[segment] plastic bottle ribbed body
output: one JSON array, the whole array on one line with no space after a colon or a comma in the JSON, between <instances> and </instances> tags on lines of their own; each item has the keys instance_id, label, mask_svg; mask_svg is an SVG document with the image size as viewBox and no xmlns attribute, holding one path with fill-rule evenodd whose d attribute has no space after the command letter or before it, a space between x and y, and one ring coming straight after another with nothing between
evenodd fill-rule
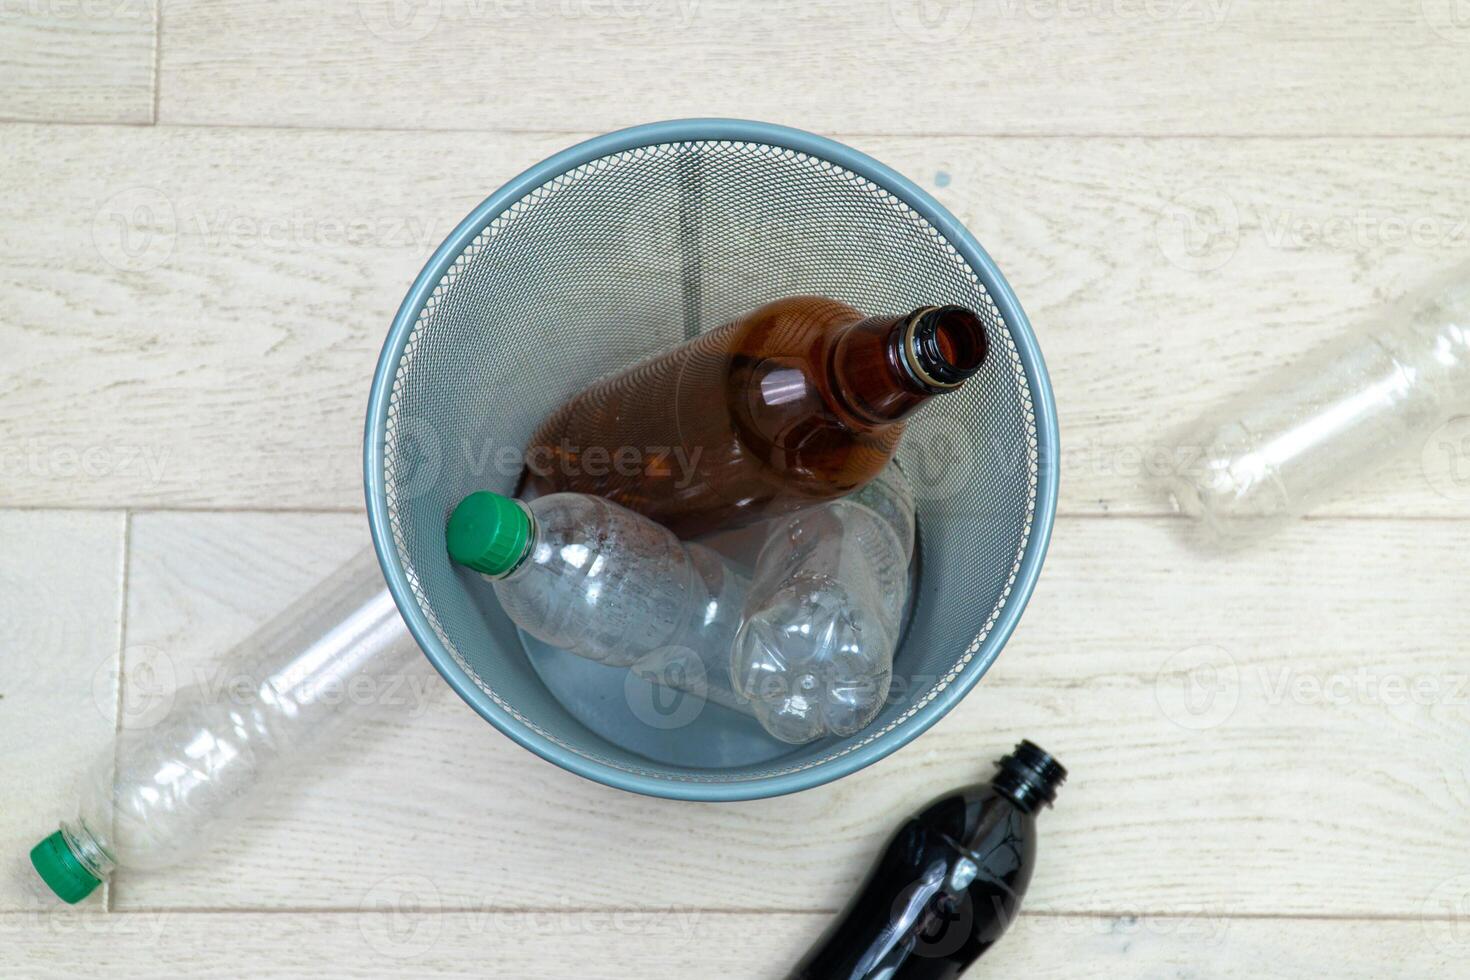
<instances>
[{"instance_id":1,"label":"plastic bottle ribbed body","mask_svg":"<svg viewBox=\"0 0 1470 980\"><path fill-rule=\"evenodd\" d=\"M778 739L799 744L827 735L847 736L861 730L877 715L887 697L907 592L914 537L914 507L911 492L896 466L891 465L858 494L775 521L756 562L745 609L745 618L732 653L731 674L736 693L747 699L761 724Z\"/></svg>"},{"instance_id":2,"label":"plastic bottle ribbed body","mask_svg":"<svg viewBox=\"0 0 1470 980\"><path fill-rule=\"evenodd\" d=\"M150 726L124 729L113 752L98 761L83 782L76 816L62 821L62 833L73 854L99 879L116 868L156 869L174 864L200 851L220 829L261 803L266 788L283 772L319 753L353 725L400 698L425 696L434 673L404 626L369 548L233 651L205 681L177 692L166 715Z\"/></svg>"},{"instance_id":3,"label":"plastic bottle ribbed body","mask_svg":"<svg viewBox=\"0 0 1470 980\"><path fill-rule=\"evenodd\" d=\"M573 493L556 493L534 499L529 505L535 525L528 553L521 564L503 578L491 579L503 610L517 625L541 641L601 663L630 668L650 655L671 648L693 650L711 666L727 656L737 627L745 591L745 580L714 553L697 545L686 545L663 526L603 498Z\"/></svg>"},{"instance_id":4,"label":"plastic bottle ribbed body","mask_svg":"<svg viewBox=\"0 0 1470 980\"><path fill-rule=\"evenodd\" d=\"M1362 332L1319 349L1301 361L1286 366L1197 424L1177 443L1179 470L1165 476L1166 491L1179 512L1197 519L1214 538L1227 543L1257 536L1329 499L1348 482L1375 469L1402 450L1419 448L1427 435L1459 413L1470 412L1470 266L1417 291L1388 309Z\"/></svg>"}]
</instances>

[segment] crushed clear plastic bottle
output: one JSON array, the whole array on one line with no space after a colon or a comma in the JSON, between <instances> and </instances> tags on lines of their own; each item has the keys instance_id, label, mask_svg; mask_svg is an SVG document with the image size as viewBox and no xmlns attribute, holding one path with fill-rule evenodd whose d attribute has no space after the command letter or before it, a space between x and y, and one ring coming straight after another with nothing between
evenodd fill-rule
<instances>
[{"instance_id":1,"label":"crushed clear plastic bottle","mask_svg":"<svg viewBox=\"0 0 1470 980\"><path fill-rule=\"evenodd\" d=\"M203 683L177 692L166 716L151 726L121 731L114 751L99 759L83 780L76 809L32 851L32 866L62 900L75 904L118 869L152 870L174 865L202 851L223 829L268 798L270 784L295 765L318 754L358 722L378 712L388 699L405 697L405 682L424 696L434 672L408 632L384 583L377 559L370 547L237 647L220 666L230 677L230 684Z\"/></svg>"},{"instance_id":2,"label":"crushed clear plastic bottle","mask_svg":"<svg viewBox=\"0 0 1470 980\"><path fill-rule=\"evenodd\" d=\"M891 684L894 657L907 595L915 532L914 504L910 488L896 465L892 464L856 494L772 522L749 587L742 624L732 652L731 675L735 693L748 700L762 726L780 740L800 744L828 735L848 736L867 726L883 707Z\"/></svg>"},{"instance_id":3,"label":"crushed clear plastic bottle","mask_svg":"<svg viewBox=\"0 0 1470 980\"><path fill-rule=\"evenodd\" d=\"M680 673L660 668L695 655L703 667L679 685L706 696L705 682L719 686L728 675L728 653L738 626L746 587L746 579L714 552L698 544L686 544L661 525L606 499L572 492L554 493L525 502L484 491L466 496L450 518L446 534L451 557L490 580L503 610L519 628L546 643L606 665L654 670L671 677Z\"/></svg>"}]
</instances>

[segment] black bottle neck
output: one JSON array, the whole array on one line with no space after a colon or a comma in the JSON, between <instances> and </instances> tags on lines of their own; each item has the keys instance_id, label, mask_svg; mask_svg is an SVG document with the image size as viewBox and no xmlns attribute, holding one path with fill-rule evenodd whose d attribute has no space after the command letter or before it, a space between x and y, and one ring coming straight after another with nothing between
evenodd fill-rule
<instances>
[{"instance_id":1,"label":"black bottle neck","mask_svg":"<svg viewBox=\"0 0 1470 980\"><path fill-rule=\"evenodd\" d=\"M992 778L990 784L993 789L1028 814L1036 814L1043 806L1052 807L1057 794L1057 790L1067 777L1067 770L1051 756L1031 741L1022 740L1012 752L998 761L999 770Z\"/></svg>"}]
</instances>

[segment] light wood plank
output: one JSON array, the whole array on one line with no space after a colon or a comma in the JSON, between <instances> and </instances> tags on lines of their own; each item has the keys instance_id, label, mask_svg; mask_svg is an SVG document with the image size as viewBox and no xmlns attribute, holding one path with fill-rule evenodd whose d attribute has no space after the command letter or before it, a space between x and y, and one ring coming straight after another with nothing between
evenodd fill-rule
<instances>
[{"instance_id":1,"label":"light wood plank","mask_svg":"<svg viewBox=\"0 0 1470 980\"><path fill-rule=\"evenodd\" d=\"M179 130L155 131L12 128L10 179L28 192L10 197L18 233L4 239L3 289L16 300L0 326L15 355L2 367L7 381L0 412L7 451L4 500L147 502L206 507L234 502L269 508L360 506L361 423L372 366L400 297L434 246L502 178L553 149L560 139L517 140L476 156L477 173L416 167L412 177L374 135ZM43 222L40 212L55 193L70 202Z\"/></svg>"},{"instance_id":2,"label":"light wood plank","mask_svg":"<svg viewBox=\"0 0 1470 980\"><path fill-rule=\"evenodd\" d=\"M821 130L871 133L1438 134L1467 132L1470 86L1463 69L1470 27L1450 0L1409 0L1332 6L1249 0L968 0L941 4L920 0L772 2L768 0L433 0L408 6L382 0L286 10L264 0L236 3L191 0L169 5L161 53L161 121L404 128L600 130L662 118L707 115L765 118Z\"/></svg>"},{"instance_id":3,"label":"light wood plank","mask_svg":"<svg viewBox=\"0 0 1470 980\"><path fill-rule=\"evenodd\" d=\"M119 655L124 517L119 514L0 512L0 662L0 784L6 788L0 818L0 911L35 908L36 880L27 858L31 846L56 829L58 818L71 816L82 771L107 756L114 737ZM101 890L88 903L101 905Z\"/></svg>"},{"instance_id":4,"label":"light wood plank","mask_svg":"<svg viewBox=\"0 0 1470 980\"><path fill-rule=\"evenodd\" d=\"M109 977L149 980L162 975L234 979L248 963L249 976L267 979L313 976L329 963L332 975L359 978L468 976L526 980L615 980L684 980L696 976L713 980L783 977L826 923L826 917L786 913L756 915L679 912L588 913L565 910L519 913L425 910L421 894L404 881L402 892L385 891L376 911L359 913L205 914L179 912L99 914L62 913L24 927L0 916L0 930L23 939L0 952L0 962L35 980L70 978L105 966ZM1096 976L1225 980L1330 975L1348 980L1372 980L1384 976L1455 976L1464 955L1440 924L1410 921L1105 918L1023 915L975 968L974 973L1045 978Z\"/></svg>"},{"instance_id":5,"label":"light wood plank","mask_svg":"<svg viewBox=\"0 0 1470 980\"><path fill-rule=\"evenodd\" d=\"M1288 534L1266 553L1201 563L1171 534L1168 520L1062 520L1044 579L1020 630L991 673L960 707L912 746L859 774L793 797L725 806L701 806L646 799L597 786L542 762L497 734L447 691L385 717L285 785L276 805L249 820L205 859L165 874L121 877L114 889L117 908L353 908L382 878L427 880L444 908L603 908L834 909L842 903L877 848L903 815L937 792L989 775L990 761L1023 736L1054 751L1074 775L1043 823L1043 858L1031 891L1033 908L1058 913L1417 915L1459 864L1457 845L1470 803L1470 772L1463 749L1470 720L1470 690L1458 641L1470 624L1460 593L1468 561L1455 523L1323 520ZM134 519L127 648L159 650L186 672L209 661L345 557L364 539L359 520L346 516L144 514Z\"/></svg>"},{"instance_id":6,"label":"light wood plank","mask_svg":"<svg viewBox=\"0 0 1470 980\"><path fill-rule=\"evenodd\" d=\"M154 120L155 0L25 0L0 7L0 119L82 123L149 123Z\"/></svg>"},{"instance_id":7,"label":"light wood plank","mask_svg":"<svg viewBox=\"0 0 1470 980\"><path fill-rule=\"evenodd\" d=\"M0 368L1 503L28 505L356 509L361 503L361 418L375 356L403 292L431 250L473 205L511 175L572 140L561 136L480 135L469 154L458 135L178 129L138 131L15 126L4 129L10 157L12 235L0 243L0 333L13 355ZM1035 323L1056 387L1064 439L1063 513L1162 513L1151 478L1169 463L1166 442L1184 420L1249 385L1256 376L1349 328L1393 294L1470 253L1470 143L1450 140L1302 141L862 138L852 141L932 188L980 237L1007 273ZM1360 485L1328 514L1470 516L1470 458L1443 453L1440 440L1410 450L1389 471Z\"/></svg>"}]
</instances>

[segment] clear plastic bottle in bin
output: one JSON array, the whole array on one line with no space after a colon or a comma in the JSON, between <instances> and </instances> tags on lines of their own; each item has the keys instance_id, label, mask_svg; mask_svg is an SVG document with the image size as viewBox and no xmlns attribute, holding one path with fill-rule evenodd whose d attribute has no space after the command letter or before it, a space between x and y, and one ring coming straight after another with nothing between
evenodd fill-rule
<instances>
[{"instance_id":1,"label":"clear plastic bottle in bin","mask_svg":"<svg viewBox=\"0 0 1470 980\"><path fill-rule=\"evenodd\" d=\"M376 556L369 547L236 648L223 664L232 676L249 678L248 689L234 683L224 692L203 684L178 691L167 715L150 727L121 731L116 748L100 758L83 780L76 808L31 851L31 863L54 894L70 904L82 900L117 869L153 870L176 864L200 852L224 828L268 798L269 785L295 765L318 754L383 704L373 691L399 690L404 681L430 683L434 671L411 637L385 585Z\"/></svg>"},{"instance_id":2,"label":"clear plastic bottle in bin","mask_svg":"<svg viewBox=\"0 0 1470 980\"><path fill-rule=\"evenodd\" d=\"M569 492L554 493L525 502L483 490L465 497L452 513L445 532L451 558L490 581L505 613L521 628L539 640L596 662L619 667L634 667L679 680L683 689L728 703L728 656L739 622L747 580L715 552L699 544L682 542L663 526L604 498ZM696 671L679 671L691 657L700 661Z\"/></svg>"},{"instance_id":3,"label":"clear plastic bottle in bin","mask_svg":"<svg viewBox=\"0 0 1470 980\"><path fill-rule=\"evenodd\" d=\"M750 585L742 624L732 655L731 674L735 691L748 700L765 729L785 742L802 743L827 735L850 736L868 725L881 709L890 688L894 657L907 597L915 534L913 495L897 465L891 464L857 494L771 522Z\"/></svg>"},{"instance_id":4,"label":"clear plastic bottle in bin","mask_svg":"<svg viewBox=\"0 0 1470 980\"><path fill-rule=\"evenodd\" d=\"M757 588L715 549L681 541L664 526L603 498L564 491L525 502L485 491L469 495L454 509L445 532L451 558L488 579L509 619L537 640L599 663L633 669L651 681L689 692L753 716L772 736L794 744L858 731L878 713L891 681L892 658L906 601L914 536L913 496L892 464L857 494L743 529L736 537L763 541L756 564ZM737 635L748 638L761 660L740 659ZM741 624L756 613L755 633Z\"/></svg>"},{"instance_id":5,"label":"clear plastic bottle in bin","mask_svg":"<svg viewBox=\"0 0 1470 980\"><path fill-rule=\"evenodd\" d=\"M1197 423L1177 442L1182 468L1166 477L1166 490L1177 511L1198 521L1213 541L1229 545L1257 537L1326 500L1348 482L1370 472L1405 449L1418 449L1428 435L1457 415L1470 413L1470 265L1465 265L1415 291L1377 316L1364 330L1319 349L1299 362L1289 364Z\"/></svg>"}]
</instances>

